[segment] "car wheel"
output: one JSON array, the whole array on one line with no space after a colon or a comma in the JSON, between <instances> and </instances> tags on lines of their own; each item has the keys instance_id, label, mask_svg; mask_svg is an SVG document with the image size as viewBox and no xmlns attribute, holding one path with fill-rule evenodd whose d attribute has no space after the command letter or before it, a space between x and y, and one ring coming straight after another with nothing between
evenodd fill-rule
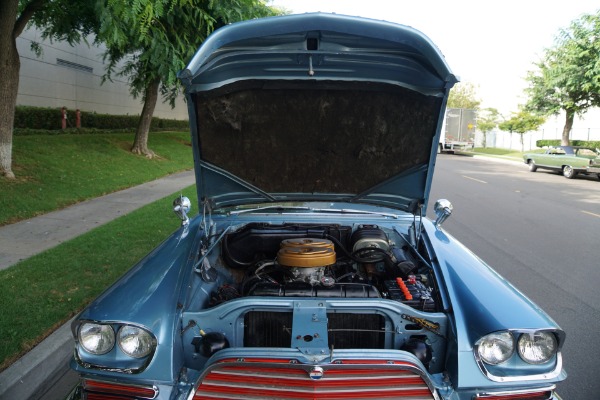
<instances>
[{"instance_id":1,"label":"car wheel","mask_svg":"<svg viewBox=\"0 0 600 400\"><path fill-rule=\"evenodd\" d=\"M528 163L529 167L529 171L532 172L536 172L537 168L537 166L533 160L529 160Z\"/></svg>"},{"instance_id":2,"label":"car wheel","mask_svg":"<svg viewBox=\"0 0 600 400\"><path fill-rule=\"evenodd\" d=\"M573 179L577 174L573 168L571 166L567 165L563 167L563 176L567 178L568 179Z\"/></svg>"}]
</instances>

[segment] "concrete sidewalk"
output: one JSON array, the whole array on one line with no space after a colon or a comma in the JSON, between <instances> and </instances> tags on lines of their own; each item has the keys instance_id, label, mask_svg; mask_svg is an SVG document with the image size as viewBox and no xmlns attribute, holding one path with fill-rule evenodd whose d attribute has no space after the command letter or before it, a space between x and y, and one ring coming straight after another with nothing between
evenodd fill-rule
<instances>
[{"instance_id":1,"label":"concrete sidewalk","mask_svg":"<svg viewBox=\"0 0 600 400\"><path fill-rule=\"evenodd\" d=\"M18 262L49 249L110 221L195 183L193 170L178 173L134 187L82 202L66 208L13 224L0 227L0 269L5 269Z\"/></svg>"},{"instance_id":2,"label":"concrete sidewalk","mask_svg":"<svg viewBox=\"0 0 600 400\"><path fill-rule=\"evenodd\" d=\"M67 208L17 223L0 227L0 269L5 269L25 259L49 249L150 203L181 190L195 183L194 171L185 171L134 187L80 203ZM64 325L24 356L0 374L0 400L36 400L42 398L49 400L64 398L60 390L52 389L58 379L68 373L68 361L72 354L73 346L69 323ZM56 393L49 397L49 392Z\"/></svg>"}]
</instances>

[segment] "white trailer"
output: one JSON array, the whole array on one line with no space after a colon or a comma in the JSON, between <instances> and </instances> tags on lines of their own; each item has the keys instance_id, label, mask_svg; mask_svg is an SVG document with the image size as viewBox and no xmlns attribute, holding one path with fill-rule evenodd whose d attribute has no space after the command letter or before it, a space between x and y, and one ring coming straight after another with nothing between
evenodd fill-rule
<instances>
[{"instance_id":1,"label":"white trailer","mask_svg":"<svg viewBox=\"0 0 600 400\"><path fill-rule=\"evenodd\" d=\"M474 148L474 144L476 121L476 110L457 108L447 108L439 143L438 152L450 152L471 150Z\"/></svg>"}]
</instances>

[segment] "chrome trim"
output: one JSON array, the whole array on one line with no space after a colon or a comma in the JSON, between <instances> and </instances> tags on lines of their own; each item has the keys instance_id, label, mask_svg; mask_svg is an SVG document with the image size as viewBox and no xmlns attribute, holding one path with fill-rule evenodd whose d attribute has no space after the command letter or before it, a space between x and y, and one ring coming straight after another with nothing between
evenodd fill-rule
<instances>
[{"instance_id":1,"label":"chrome trim","mask_svg":"<svg viewBox=\"0 0 600 400\"><path fill-rule=\"evenodd\" d=\"M76 335L75 336L74 361L83 368L103 371L124 373L125 374L136 374L144 371L152 360L156 352L158 345L158 340L153 332L142 324L120 321L100 321L94 320L82 319L75 322L74 323ZM145 357L137 358L132 357L123 352L129 359L139 360L146 358L145 362L138 368L126 368L110 367L102 365L85 362L81 357L79 353L79 348L83 346L78 341L79 330L82 324L86 323L89 322L114 326L115 325L119 325L119 330L122 325L129 325L143 329L151 335L154 341L154 347L150 353ZM109 354L117 348L122 352L122 351L117 344L117 338L115 334L115 346L109 352L103 355Z\"/></svg>"},{"instance_id":2,"label":"chrome trim","mask_svg":"<svg viewBox=\"0 0 600 400\"><path fill-rule=\"evenodd\" d=\"M227 215L236 216L245 213L260 213L264 211L274 210L277 211L279 210L278 214L285 215L292 215L297 214L291 212L292 210L305 211L312 213L319 213L330 214L334 213L345 214L353 214L370 215L386 217L396 219L400 219L402 215L391 213L345 208L336 209L334 208L319 208L304 206L294 206L284 205L287 203L281 203L280 205L258 206L254 208L239 209L227 211Z\"/></svg>"},{"instance_id":3,"label":"chrome trim","mask_svg":"<svg viewBox=\"0 0 600 400\"><path fill-rule=\"evenodd\" d=\"M153 355L157 347L157 340L154 334L148 330L137 326L132 324L124 324L119 326L119 328L115 334L115 341L121 352L126 355L132 358L136 359L140 359ZM121 339L120 334L125 326L133 327L145 332L150 336L151 340L151 345L152 347L148 354L140 356L134 356L127 353L123 348Z\"/></svg>"},{"instance_id":4,"label":"chrome trim","mask_svg":"<svg viewBox=\"0 0 600 400\"><path fill-rule=\"evenodd\" d=\"M484 399L487 397L497 396L510 395L517 395L533 393L540 392L548 391L552 392L556 389L556 385L551 385L551 386L534 389L520 390L503 391L493 392L487 392L479 393L475 395L475 399Z\"/></svg>"},{"instance_id":5,"label":"chrome trim","mask_svg":"<svg viewBox=\"0 0 600 400\"><path fill-rule=\"evenodd\" d=\"M488 371L484 363L479 356L477 350L477 345L474 348L474 353L476 362L482 373L489 379L495 382L519 382L535 380L546 380L553 379L559 376L562 370L562 356L559 351L556 355L556 365L555 369L547 373L533 375L529 375L509 376L503 377L494 375Z\"/></svg>"},{"instance_id":6,"label":"chrome trim","mask_svg":"<svg viewBox=\"0 0 600 400\"><path fill-rule=\"evenodd\" d=\"M434 208L434 212L436 216L436 220L434 222L436 229L440 229L441 225L449 218L453 211L453 207L450 201L446 199L440 199L435 202Z\"/></svg>"},{"instance_id":7,"label":"chrome trim","mask_svg":"<svg viewBox=\"0 0 600 400\"><path fill-rule=\"evenodd\" d=\"M101 356L110 353L114 348L117 342L117 336L114 328L112 325L108 324L99 323L86 321L82 321L77 327L77 332L76 341L86 352L94 355L95 356ZM94 325L104 325L109 327L112 332L113 340L113 344L110 349L104 352L93 352L89 350L82 344L81 335L81 329L85 324Z\"/></svg>"},{"instance_id":8,"label":"chrome trim","mask_svg":"<svg viewBox=\"0 0 600 400\"><path fill-rule=\"evenodd\" d=\"M125 368L109 367L97 364L88 363L83 361L79 355L78 349L76 347L74 350L74 360L77 364L83 368L87 369L103 371L110 372L116 372L130 375L140 373L144 371L147 367L152 357L148 356L149 358L143 365L138 368Z\"/></svg>"},{"instance_id":9,"label":"chrome trim","mask_svg":"<svg viewBox=\"0 0 600 400\"><path fill-rule=\"evenodd\" d=\"M242 358L235 361L217 361L207 367L202 373L195 384L188 399L192 399L206 376L216 369L217 370L222 367L233 366L238 366L245 364L250 366L267 367L271 367L276 366L280 368L299 370L304 370L308 377L312 368L325 367L325 375L328 370L350 370L359 367L368 367L369 369L383 371L403 370L412 372L420 376L430 392L434 400L441 400L434 384L426 372L421 369L416 365L409 361L397 359L403 364L359 364L337 364L337 362L351 359L331 359L329 363L318 364L284 363L268 362L250 362L246 363ZM382 359L381 361L393 362L393 359ZM307 381L312 381L309 377ZM339 379L346 379L345 377Z\"/></svg>"},{"instance_id":10,"label":"chrome trim","mask_svg":"<svg viewBox=\"0 0 600 400\"><path fill-rule=\"evenodd\" d=\"M524 333L537 332L552 332L556 337L557 343L556 364L555 368L550 372L532 375L502 376L497 376L488 371L486 364L479 355L477 343L473 345L473 352L476 363L483 374L489 379L495 382L519 382L535 380L546 380L553 379L559 376L562 370L562 356L560 350L564 342L564 330L549 328L551 329L507 329L506 331L510 332L515 340L515 346L518 345L519 336ZM515 352L509 359L513 358L518 352L515 347ZM500 366L503 364L498 364L495 366ZM538 366L542 364L534 364ZM523 362L527 363L524 359Z\"/></svg>"},{"instance_id":11,"label":"chrome trim","mask_svg":"<svg viewBox=\"0 0 600 400\"><path fill-rule=\"evenodd\" d=\"M74 323L77 329L75 334L78 334L80 326L84 323L88 323L88 322L92 323L108 325L117 325L121 326L124 325L128 325L136 327L143 329L151 334L156 340L156 344L158 345L158 340L155 335L150 328L144 325L139 323L121 320L105 320L83 319L77 319Z\"/></svg>"},{"instance_id":12,"label":"chrome trim","mask_svg":"<svg viewBox=\"0 0 600 400\"><path fill-rule=\"evenodd\" d=\"M181 226L185 226L189 225L190 218L189 220L188 214L191 208L191 201L186 196L180 195L179 197L175 198L172 204L174 213L181 219Z\"/></svg>"},{"instance_id":13,"label":"chrome trim","mask_svg":"<svg viewBox=\"0 0 600 400\"><path fill-rule=\"evenodd\" d=\"M130 387L149 389L154 391L154 395L151 397L147 397L135 396L135 398L146 399L151 400L157 397L159 392L159 388L155 385L150 386L141 384L134 384L118 382L107 380L91 378L82 378L80 381L80 385L82 389L88 391L85 385L86 381L93 381L97 382L110 384L123 386Z\"/></svg>"},{"instance_id":14,"label":"chrome trim","mask_svg":"<svg viewBox=\"0 0 600 400\"><path fill-rule=\"evenodd\" d=\"M522 352L522 348L520 344L521 340L527 335L521 334L517 339L515 343L515 350L521 359L527 363L533 365L541 365L547 363L549 359L541 362L539 361L535 362L527 359ZM558 352L559 347L557 337L551 332L538 331L534 333L544 333L551 337L555 344L555 351Z\"/></svg>"}]
</instances>

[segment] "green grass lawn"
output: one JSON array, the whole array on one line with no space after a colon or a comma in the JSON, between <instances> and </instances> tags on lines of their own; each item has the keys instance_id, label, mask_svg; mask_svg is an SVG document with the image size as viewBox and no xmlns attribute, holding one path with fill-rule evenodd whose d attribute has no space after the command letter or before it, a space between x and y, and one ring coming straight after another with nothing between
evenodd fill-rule
<instances>
[{"instance_id":1,"label":"green grass lawn","mask_svg":"<svg viewBox=\"0 0 600 400\"><path fill-rule=\"evenodd\" d=\"M180 222L173 214L171 204L173 196L152 204L0 272L0 370L4 369L75 314L178 227ZM65 207L78 202L156 179L172 173L192 168L193 162L189 132L152 132L149 137L149 146L158 156L152 159L129 152L135 134L103 132L83 135L71 134L14 136L13 141L13 169L17 178L13 181L0 176L0 226ZM185 195L195 199L195 190L186 190Z\"/></svg>"},{"instance_id":2,"label":"green grass lawn","mask_svg":"<svg viewBox=\"0 0 600 400\"><path fill-rule=\"evenodd\" d=\"M88 199L146 182L175 172L193 168L193 162L189 132L152 132L149 137L148 146L159 156L152 159L132 154L129 150L133 142L134 133L112 133L40 135L14 136L13 141L13 170L16 175L17 180L9 180L0 176L0 225L11 223L61 208Z\"/></svg>"},{"instance_id":3,"label":"green grass lawn","mask_svg":"<svg viewBox=\"0 0 600 400\"><path fill-rule=\"evenodd\" d=\"M171 202L178 193L173 194L51 249L21 262L5 270L0 270L0 371L7 367L82 309L138 261L161 242L180 225L180 220L173 214ZM197 203L195 186L185 189L182 193L190 198L193 205ZM194 216L198 210L192 210Z\"/></svg>"},{"instance_id":4,"label":"green grass lawn","mask_svg":"<svg viewBox=\"0 0 600 400\"><path fill-rule=\"evenodd\" d=\"M497 156L514 159L521 161L523 160L523 154L528 153L542 153L546 150L542 149L537 149L529 151L523 152L508 149L494 148L475 148L473 151L474 154L479 154L491 156Z\"/></svg>"}]
</instances>

